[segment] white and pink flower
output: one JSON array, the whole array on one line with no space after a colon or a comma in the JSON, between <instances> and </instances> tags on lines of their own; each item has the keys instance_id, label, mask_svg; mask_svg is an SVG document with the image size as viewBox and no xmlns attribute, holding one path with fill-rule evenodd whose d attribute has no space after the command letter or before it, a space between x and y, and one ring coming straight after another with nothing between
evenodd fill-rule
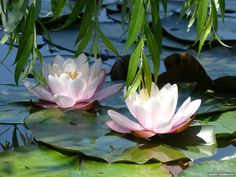
<instances>
[{"instance_id":1,"label":"white and pink flower","mask_svg":"<svg viewBox=\"0 0 236 177\"><path fill-rule=\"evenodd\" d=\"M166 84L160 91L154 82L152 85L150 96L149 97L146 89L142 89L139 93L135 92L130 95L125 101L126 104L130 112L137 121L134 121L119 113L110 109L107 114L113 119L106 122L108 127L117 132L127 134L131 133L136 136L142 138L148 138L153 136L157 134L167 134L176 133L181 131L188 127L192 122L194 113L195 113L201 104L201 100L199 99L192 101L190 97L186 100L184 102L177 112L176 111L178 96L178 89L177 85ZM126 87L123 93L126 94Z\"/></svg>"},{"instance_id":2,"label":"white and pink flower","mask_svg":"<svg viewBox=\"0 0 236 177\"><path fill-rule=\"evenodd\" d=\"M102 63L101 59L97 59L94 64L90 68L87 58L83 53L78 58L65 60L62 56L56 56L53 64L52 65L44 63L44 76L45 80L48 84L47 88L42 85L36 86L28 81L24 79L24 84L29 91L34 95L40 99L44 101L40 105L45 107L49 107L72 108L70 107L81 108L86 107L90 105L95 101L99 101L108 97L112 95L121 89L122 84L116 84L111 86L104 89L102 87L104 83L105 79L105 70L101 69Z\"/></svg>"}]
</instances>

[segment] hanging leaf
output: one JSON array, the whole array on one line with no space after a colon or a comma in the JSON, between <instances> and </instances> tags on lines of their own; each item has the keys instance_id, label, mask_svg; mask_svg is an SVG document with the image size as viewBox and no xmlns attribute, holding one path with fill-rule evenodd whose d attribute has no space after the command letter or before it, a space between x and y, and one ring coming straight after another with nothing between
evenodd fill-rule
<instances>
[{"instance_id":1,"label":"hanging leaf","mask_svg":"<svg viewBox=\"0 0 236 177\"><path fill-rule=\"evenodd\" d=\"M198 39L203 31L205 24L207 16L208 8L208 0L200 0L198 4L198 9L197 24L197 33Z\"/></svg>"},{"instance_id":2,"label":"hanging leaf","mask_svg":"<svg viewBox=\"0 0 236 177\"><path fill-rule=\"evenodd\" d=\"M54 15L53 19L57 18L60 14L62 10L63 10L65 5L67 1L68 0L61 0L59 1L55 0L51 0L51 7L54 14Z\"/></svg>"},{"instance_id":3,"label":"hanging leaf","mask_svg":"<svg viewBox=\"0 0 236 177\"><path fill-rule=\"evenodd\" d=\"M32 4L29 10L26 20L23 33L20 39L19 45L15 61L14 63L16 63L15 76L15 81L18 86L18 81L21 73L30 55L33 45L34 38L33 36L35 20L35 9L33 4Z\"/></svg>"},{"instance_id":4,"label":"hanging leaf","mask_svg":"<svg viewBox=\"0 0 236 177\"><path fill-rule=\"evenodd\" d=\"M81 40L76 51L75 56L77 56L81 54L88 43L91 37L93 30L94 24L92 24L89 28L88 30Z\"/></svg>"},{"instance_id":5,"label":"hanging leaf","mask_svg":"<svg viewBox=\"0 0 236 177\"><path fill-rule=\"evenodd\" d=\"M129 26L128 34L128 38L126 42L125 49L124 51L128 51L127 50L133 43L137 38L139 33L144 20L145 11L143 5L143 1L141 0L137 0L139 1L135 1L134 7L132 11L131 18Z\"/></svg>"},{"instance_id":6,"label":"hanging leaf","mask_svg":"<svg viewBox=\"0 0 236 177\"><path fill-rule=\"evenodd\" d=\"M101 30L100 28L98 29L102 40L104 44L105 44L108 49L109 49L118 56L119 56L119 54L117 50L116 49L116 48L112 43Z\"/></svg>"},{"instance_id":7,"label":"hanging leaf","mask_svg":"<svg viewBox=\"0 0 236 177\"><path fill-rule=\"evenodd\" d=\"M143 72L144 82L146 87L148 91L149 96L150 96L152 84L152 75L148 60L146 55L144 53L143 55Z\"/></svg>"},{"instance_id":8,"label":"hanging leaf","mask_svg":"<svg viewBox=\"0 0 236 177\"><path fill-rule=\"evenodd\" d=\"M138 68L139 60L140 59L143 48L143 44L144 45L143 39L141 39L131 55L129 63L133 63L131 64L129 64L128 69L126 84L127 88L132 83L136 74L137 68Z\"/></svg>"},{"instance_id":9,"label":"hanging leaf","mask_svg":"<svg viewBox=\"0 0 236 177\"><path fill-rule=\"evenodd\" d=\"M83 9L85 4L85 0L80 0L76 1L76 2L67 20L66 21L58 30L62 29L69 26L71 24L76 20Z\"/></svg>"},{"instance_id":10,"label":"hanging leaf","mask_svg":"<svg viewBox=\"0 0 236 177\"><path fill-rule=\"evenodd\" d=\"M156 42L156 40L155 40L153 35L150 30L149 26L146 23L145 28L145 35L147 39L147 45L152 58L154 74L155 83L157 81L159 68L160 66L160 49Z\"/></svg>"},{"instance_id":11,"label":"hanging leaf","mask_svg":"<svg viewBox=\"0 0 236 177\"><path fill-rule=\"evenodd\" d=\"M95 6L93 2L93 0L88 0L85 2L86 6L85 11L83 15L80 27L77 38L76 37L75 45L82 39L84 35L86 35L89 25L90 26L92 19L95 8L94 6Z\"/></svg>"}]
</instances>

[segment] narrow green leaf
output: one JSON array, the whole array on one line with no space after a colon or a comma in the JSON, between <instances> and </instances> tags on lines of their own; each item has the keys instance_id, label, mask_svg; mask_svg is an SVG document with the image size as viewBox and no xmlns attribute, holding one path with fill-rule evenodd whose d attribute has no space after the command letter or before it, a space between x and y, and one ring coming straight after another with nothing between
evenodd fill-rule
<instances>
[{"instance_id":1,"label":"narrow green leaf","mask_svg":"<svg viewBox=\"0 0 236 177\"><path fill-rule=\"evenodd\" d=\"M26 42L23 49L21 49L25 51L24 52L20 54L19 59L17 61L15 71L15 79L16 85L18 85L18 81L21 73L24 67L27 62L28 58L30 55L33 45L33 36L32 34ZM18 50L19 52L19 49Z\"/></svg>"},{"instance_id":2,"label":"narrow green leaf","mask_svg":"<svg viewBox=\"0 0 236 177\"><path fill-rule=\"evenodd\" d=\"M218 0L220 8L222 19L224 23L225 11L225 0Z\"/></svg>"},{"instance_id":3,"label":"narrow green leaf","mask_svg":"<svg viewBox=\"0 0 236 177\"><path fill-rule=\"evenodd\" d=\"M32 64L32 62L28 63L23 72L21 76L22 81L23 80L27 77L30 72Z\"/></svg>"},{"instance_id":4,"label":"narrow green leaf","mask_svg":"<svg viewBox=\"0 0 236 177\"><path fill-rule=\"evenodd\" d=\"M151 32L149 27L147 23L144 28L146 30L144 30L147 41L147 45L152 58L154 74L154 79L156 83L158 76L158 75L160 64L160 49L157 44L152 33Z\"/></svg>"},{"instance_id":5,"label":"narrow green leaf","mask_svg":"<svg viewBox=\"0 0 236 177\"><path fill-rule=\"evenodd\" d=\"M37 19L40 13L42 4L41 0L37 0L35 3L35 18ZM26 4L26 8L27 6L29 4Z\"/></svg>"},{"instance_id":6,"label":"narrow green leaf","mask_svg":"<svg viewBox=\"0 0 236 177\"><path fill-rule=\"evenodd\" d=\"M126 88L128 88L128 90L126 94L124 99L125 99L130 96L130 94L136 91L140 84L142 80L142 75L141 70L140 68L131 86Z\"/></svg>"},{"instance_id":7,"label":"narrow green leaf","mask_svg":"<svg viewBox=\"0 0 236 177\"><path fill-rule=\"evenodd\" d=\"M43 57L41 53L38 49L39 48L34 48L34 50L40 61L41 64L43 61Z\"/></svg>"},{"instance_id":8,"label":"narrow green leaf","mask_svg":"<svg viewBox=\"0 0 236 177\"><path fill-rule=\"evenodd\" d=\"M33 74L37 81L41 84L45 86L47 86L48 85L44 78L42 74L38 73L34 68L33 70Z\"/></svg>"},{"instance_id":9,"label":"narrow green leaf","mask_svg":"<svg viewBox=\"0 0 236 177\"><path fill-rule=\"evenodd\" d=\"M128 35L128 39L127 39L124 52L130 47L137 38L139 33L144 20L145 11L143 5L143 1L141 0L136 0L135 2L134 9L132 11L131 18L129 26Z\"/></svg>"},{"instance_id":10,"label":"narrow green leaf","mask_svg":"<svg viewBox=\"0 0 236 177\"><path fill-rule=\"evenodd\" d=\"M211 0L211 11L213 19L213 27L216 32L218 28L218 16L217 9L215 3L215 1L213 0Z\"/></svg>"},{"instance_id":11,"label":"narrow green leaf","mask_svg":"<svg viewBox=\"0 0 236 177\"><path fill-rule=\"evenodd\" d=\"M102 40L104 44L105 44L107 48L111 50L112 52L118 56L119 56L119 54L115 47L111 42L101 30L100 28L98 29Z\"/></svg>"},{"instance_id":12,"label":"narrow green leaf","mask_svg":"<svg viewBox=\"0 0 236 177\"><path fill-rule=\"evenodd\" d=\"M199 0L198 9L197 27L197 31L198 39L203 31L207 17L208 7L208 0Z\"/></svg>"},{"instance_id":13,"label":"narrow green leaf","mask_svg":"<svg viewBox=\"0 0 236 177\"><path fill-rule=\"evenodd\" d=\"M83 52L83 50L86 46L89 41L93 31L94 25L93 23L88 29L87 33L85 35L81 40L78 47L76 52L75 55L76 56L77 56Z\"/></svg>"},{"instance_id":14,"label":"narrow green leaf","mask_svg":"<svg viewBox=\"0 0 236 177\"><path fill-rule=\"evenodd\" d=\"M152 28L153 34L159 49L160 50L162 46L162 28L160 19L159 14L159 2L155 0L151 0L151 4L152 18Z\"/></svg>"},{"instance_id":15,"label":"narrow green leaf","mask_svg":"<svg viewBox=\"0 0 236 177\"><path fill-rule=\"evenodd\" d=\"M145 52L143 55L143 65L144 77L144 81L146 88L148 91L149 96L150 96L152 83L152 75L148 60L146 54L145 56Z\"/></svg>"},{"instance_id":16,"label":"narrow green leaf","mask_svg":"<svg viewBox=\"0 0 236 177\"><path fill-rule=\"evenodd\" d=\"M26 21L25 23L24 30L20 39L19 44L18 50L16 56L15 62L14 63L16 64L15 73L15 79L16 85L18 85L18 81L21 73L30 55L33 46L34 36L33 36L35 21L35 9L33 4L32 4L27 15Z\"/></svg>"},{"instance_id":17,"label":"narrow green leaf","mask_svg":"<svg viewBox=\"0 0 236 177\"><path fill-rule=\"evenodd\" d=\"M19 60L21 55L25 52L25 46L27 43L27 42L32 34L33 34L35 21L35 9L33 4L32 4L28 13L27 16L24 28L24 30L20 39L19 44L19 45L16 58L14 63L15 63Z\"/></svg>"},{"instance_id":18,"label":"narrow green leaf","mask_svg":"<svg viewBox=\"0 0 236 177\"><path fill-rule=\"evenodd\" d=\"M141 53L143 49L143 40L141 39L135 49L130 58L128 69L127 77L126 86L129 87L127 86L131 85L132 81L133 81L136 74Z\"/></svg>"},{"instance_id":19,"label":"narrow green leaf","mask_svg":"<svg viewBox=\"0 0 236 177\"><path fill-rule=\"evenodd\" d=\"M207 21L205 28L205 30L204 30L200 40L198 51L199 54L201 50L204 43L211 31L211 16L210 16Z\"/></svg>"},{"instance_id":20,"label":"narrow green leaf","mask_svg":"<svg viewBox=\"0 0 236 177\"><path fill-rule=\"evenodd\" d=\"M43 30L43 31L45 35L46 37L47 35L47 40L48 38L50 45L52 42L52 40L50 35L44 24L42 23L40 19L37 19L37 21Z\"/></svg>"},{"instance_id":21,"label":"narrow green leaf","mask_svg":"<svg viewBox=\"0 0 236 177\"><path fill-rule=\"evenodd\" d=\"M214 36L220 44L224 46L225 47L232 48L232 46L230 46L224 43L220 38L217 33L217 31L216 33L213 29Z\"/></svg>"},{"instance_id":22,"label":"narrow green leaf","mask_svg":"<svg viewBox=\"0 0 236 177\"><path fill-rule=\"evenodd\" d=\"M51 0L51 5L52 11L54 15L53 19L57 18L60 14L64 8L65 4L66 4L67 0L58 0L60 1L56 0Z\"/></svg>"},{"instance_id":23,"label":"narrow green leaf","mask_svg":"<svg viewBox=\"0 0 236 177\"><path fill-rule=\"evenodd\" d=\"M2 38L0 42L1 44L5 44L8 40L9 39L9 35L7 34L5 34Z\"/></svg>"},{"instance_id":24,"label":"narrow green leaf","mask_svg":"<svg viewBox=\"0 0 236 177\"><path fill-rule=\"evenodd\" d=\"M87 0L86 3L85 13L84 13L80 27L77 38L76 39L75 45L76 44L83 38L83 36L87 33L88 27L90 24L92 19L94 8L93 0Z\"/></svg>"},{"instance_id":25,"label":"narrow green leaf","mask_svg":"<svg viewBox=\"0 0 236 177\"><path fill-rule=\"evenodd\" d=\"M166 16L167 10L167 0L162 0L162 5ZM158 2L158 1L157 0L157 2Z\"/></svg>"},{"instance_id":26,"label":"narrow green leaf","mask_svg":"<svg viewBox=\"0 0 236 177\"><path fill-rule=\"evenodd\" d=\"M95 28L95 31L93 43L93 52L95 60L97 57L98 51L99 53L98 39L98 35L97 28Z\"/></svg>"},{"instance_id":27,"label":"narrow green leaf","mask_svg":"<svg viewBox=\"0 0 236 177\"><path fill-rule=\"evenodd\" d=\"M83 9L86 1L84 0L77 0L75 4L73 9L72 10L72 11L69 16L65 23L57 30L62 29L68 26L75 21Z\"/></svg>"}]
</instances>

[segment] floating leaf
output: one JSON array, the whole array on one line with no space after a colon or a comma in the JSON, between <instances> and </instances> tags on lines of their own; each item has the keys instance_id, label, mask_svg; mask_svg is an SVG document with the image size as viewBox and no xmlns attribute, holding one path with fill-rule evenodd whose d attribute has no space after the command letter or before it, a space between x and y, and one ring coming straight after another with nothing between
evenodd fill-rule
<instances>
[{"instance_id":1,"label":"floating leaf","mask_svg":"<svg viewBox=\"0 0 236 177\"><path fill-rule=\"evenodd\" d=\"M95 177L93 176L100 177L110 177L112 173L112 177L131 177L129 176L136 177L144 177L142 176L154 177L158 176L159 177L170 177L171 175L165 167L161 166L163 165L159 163L147 164L143 165L131 164L118 164L120 163L110 164L101 162L97 162L93 161L83 160L81 164L81 171L83 175L83 177Z\"/></svg>"},{"instance_id":2,"label":"floating leaf","mask_svg":"<svg viewBox=\"0 0 236 177\"><path fill-rule=\"evenodd\" d=\"M44 176L57 177L71 177L74 171L79 168L79 159L76 157L67 156L63 155L56 151L47 149L43 147L39 148L35 147L23 147L13 151L6 151L0 154L0 161L1 165L0 167L1 177L23 176L40 177Z\"/></svg>"},{"instance_id":3,"label":"floating leaf","mask_svg":"<svg viewBox=\"0 0 236 177\"><path fill-rule=\"evenodd\" d=\"M203 162L199 164L193 165L193 166L188 168L182 172L181 172L179 176L181 177L192 176L199 176L203 177L212 176L234 176L236 172L235 168L236 164L236 159L235 157L227 160L213 161L209 161Z\"/></svg>"},{"instance_id":4,"label":"floating leaf","mask_svg":"<svg viewBox=\"0 0 236 177\"><path fill-rule=\"evenodd\" d=\"M207 121L206 124L210 125L214 125L215 127L215 131L218 136L226 135L228 134L232 134L236 132L236 125L233 123L236 119L236 111L229 111L227 112L226 112L206 117L202 116L202 120L203 118Z\"/></svg>"},{"instance_id":5,"label":"floating leaf","mask_svg":"<svg viewBox=\"0 0 236 177\"><path fill-rule=\"evenodd\" d=\"M97 118L94 114L78 111L68 111L64 112L56 109L49 109L34 113L26 118L25 123L32 131L37 141L45 143L59 149L75 152L80 152L86 155L103 159L109 162L124 161L136 162L141 164L153 159L164 162L187 158L180 150L163 145L161 145L147 141L146 144L140 143L140 144L134 140L112 135L104 135L110 131L104 122L109 119L105 110L99 112Z\"/></svg>"}]
</instances>

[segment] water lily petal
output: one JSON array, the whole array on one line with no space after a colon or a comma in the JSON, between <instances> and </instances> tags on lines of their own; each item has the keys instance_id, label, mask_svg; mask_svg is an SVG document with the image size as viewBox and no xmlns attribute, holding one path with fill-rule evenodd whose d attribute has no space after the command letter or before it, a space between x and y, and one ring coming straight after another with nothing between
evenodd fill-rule
<instances>
[{"instance_id":1,"label":"water lily petal","mask_svg":"<svg viewBox=\"0 0 236 177\"><path fill-rule=\"evenodd\" d=\"M164 133L168 132L171 128L172 124L171 124L174 112L173 110L175 110L176 106L175 101L175 97L172 92L168 91L166 88L162 88L158 94L156 98L152 99L151 103L150 108L149 108L152 113L153 125L153 130L156 132L160 133Z\"/></svg>"},{"instance_id":2,"label":"water lily petal","mask_svg":"<svg viewBox=\"0 0 236 177\"><path fill-rule=\"evenodd\" d=\"M64 108L69 108L74 106L76 102L75 100L69 97L61 95L54 96L56 97L56 103L59 107Z\"/></svg>"},{"instance_id":3,"label":"water lily petal","mask_svg":"<svg viewBox=\"0 0 236 177\"><path fill-rule=\"evenodd\" d=\"M127 133L131 133L132 132L128 129L121 126L114 121L112 120L108 121L107 120L106 124L109 128L117 132L127 134Z\"/></svg>"},{"instance_id":4,"label":"water lily petal","mask_svg":"<svg viewBox=\"0 0 236 177\"><path fill-rule=\"evenodd\" d=\"M82 68L81 66L82 66L89 61L88 60L88 59L84 53L83 53L79 55L75 60L78 66L80 67L79 70L83 69Z\"/></svg>"},{"instance_id":5,"label":"water lily petal","mask_svg":"<svg viewBox=\"0 0 236 177\"><path fill-rule=\"evenodd\" d=\"M134 111L135 117L142 126L146 129L151 129L152 127L152 114L151 116L149 109L151 108L145 108L144 105L140 104L135 104L134 107Z\"/></svg>"},{"instance_id":6,"label":"water lily petal","mask_svg":"<svg viewBox=\"0 0 236 177\"><path fill-rule=\"evenodd\" d=\"M65 94L64 84L63 86L62 84L58 77L56 75L55 77L51 75L49 75L48 78L49 82L48 83L51 90L53 94Z\"/></svg>"},{"instance_id":7,"label":"water lily petal","mask_svg":"<svg viewBox=\"0 0 236 177\"><path fill-rule=\"evenodd\" d=\"M55 75L59 76L63 71L62 72L62 67L57 64L53 64L52 67L52 71L51 75Z\"/></svg>"},{"instance_id":8,"label":"water lily petal","mask_svg":"<svg viewBox=\"0 0 236 177\"><path fill-rule=\"evenodd\" d=\"M79 70L77 65L75 61L71 59L67 59L64 63L63 68L63 72L67 73L70 72L77 72Z\"/></svg>"},{"instance_id":9,"label":"water lily petal","mask_svg":"<svg viewBox=\"0 0 236 177\"><path fill-rule=\"evenodd\" d=\"M27 89L34 95L42 100L54 102L55 99L54 98L50 92L45 88L41 86L36 86L38 87L33 86L29 81L25 80L24 79L24 84Z\"/></svg>"},{"instance_id":10,"label":"water lily petal","mask_svg":"<svg viewBox=\"0 0 236 177\"><path fill-rule=\"evenodd\" d=\"M58 64L57 65L61 67L59 68L62 68L65 61L63 57L59 55L57 55L54 60L54 64Z\"/></svg>"},{"instance_id":11,"label":"water lily petal","mask_svg":"<svg viewBox=\"0 0 236 177\"><path fill-rule=\"evenodd\" d=\"M92 97L94 96L99 80L97 79L95 79L87 85L86 86L85 91L84 89L83 95L82 93L78 99L78 101L86 101Z\"/></svg>"},{"instance_id":12,"label":"water lily petal","mask_svg":"<svg viewBox=\"0 0 236 177\"><path fill-rule=\"evenodd\" d=\"M174 126L178 126L189 120L192 116L197 110L200 107L201 101L202 100L199 99L195 100L191 102L190 103L183 106L181 112L178 111L175 116L174 115L173 122ZM187 101L188 102L190 99Z\"/></svg>"},{"instance_id":13,"label":"water lily petal","mask_svg":"<svg viewBox=\"0 0 236 177\"><path fill-rule=\"evenodd\" d=\"M113 120L114 121L122 127L123 127L132 131L137 131L144 130L144 128L137 123L131 120L125 116L117 112L112 110L108 110L108 114Z\"/></svg>"},{"instance_id":14,"label":"water lily petal","mask_svg":"<svg viewBox=\"0 0 236 177\"><path fill-rule=\"evenodd\" d=\"M75 99L76 100L80 100L80 99L83 95L85 91L86 87L86 82L85 84L82 76L78 76L80 77L75 78L77 79L71 80L71 78L67 87L68 88L67 91L67 95L70 97Z\"/></svg>"},{"instance_id":15,"label":"water lily petal","mask_svg":"<svg viewBox=\"0 0 236 177\"><path fill-rule=\"evenodd\" d=\"M134 104L136 103L137 104L135 101L136 98L138 94L135 90L135 92L131 93L130 96L125 99L125 102L127 107L133 116L136 117L134 109ZM127 91L126 86L124 89L124 97L126 95Z\"/></svg>"},{"instance_id":16,"label":"water lily petal","mask_svg":"<svg viewBox=\"0 0 236 177\"><path fill-rule=\"evenodd\" d=\"M52 68L52 66L51 65L44 62L43 63L43 75L47 82L48 82L48 75L53 73Z\"/></svg>"},{"instance_id":17,"label":"water lily petal","mask_svg":"<svg viewBox=\"0 0 236 177\"><path fill-rule=\"evenodd\" d=\"M39 95L41 94L38 94L33 88L35 87L27 80L23 80L23 82L28 91L40 99L44 99Z\"/></svg>"},{"instance_id":18,"label":"water lily petal","mask_svg":"<svg viewBox=\"0 0 236 177\"><path fill-rule=\"evenodd\" d=\"M96 91L96 92L102 89L102 87L105 81L106 73L104 69L102 69L99 73L99 79L98 77L99 81L98 85Z\"/></svg>"},{"instance_id":19,"label":"water lily petal","mask_svg":"<svg viewBox=\"0 0 236 177\"><path fill-rule=\"evenodd\" d=\"M88 100L89 101L96 101L94 100L100 101L109 97L115 94L116 93L122 88L123 84L115 84L113 85L112 85L101 90L95 93L93 97Z\"/></svg>"},{"instance_id":20,"label":"water lily petal","mask_svg":"<svg viewBox=\"0 0 236 177\"><path fill-rule=\"evenodd\" d=\"M96 59L98 60L95 60L94 64L91 66L90 73L88 81L89 82L93 81L97 76L98 78L99 73L101 69L102 60L100 59Z\"/></svg>"},{"instance_id":21,"label":"water lily petal","mask_svg":"<svg viewBox=\"0 0 236 177\"><path fill-rule=\"evenodd\" d=\"M132 134L137 137L142 138L149 138L155 135L156 135L156 133L151 131L144 130L142 131L132 131Z\"/></svg>"},{"instance_id":22,"label":"water lily petal","mask_svg":"<svg viewBox=\"0 0 236 177\"><path fill-rule=\"evenodd\" d=\"M153 81L152 83L151 90L150 97L156 97L157 93L158 95L159 89L155 83Z\"/></svg>"}]
</instances>

